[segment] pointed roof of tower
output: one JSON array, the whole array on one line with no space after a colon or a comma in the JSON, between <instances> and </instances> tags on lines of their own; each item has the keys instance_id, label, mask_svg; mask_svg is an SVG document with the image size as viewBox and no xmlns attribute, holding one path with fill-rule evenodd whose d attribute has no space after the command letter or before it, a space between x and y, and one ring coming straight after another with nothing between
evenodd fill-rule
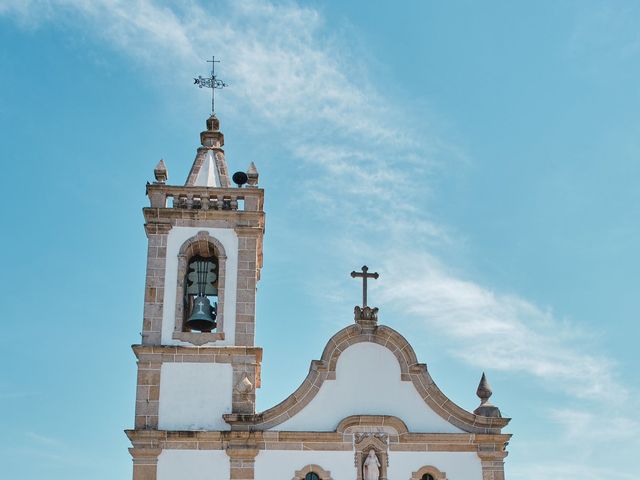
<instances>
[{"instance_id":1,"label":"pointed roof of tower","mask_svg":"<svg viewBox=\"0 0 640 480\"><path fill-rule=\"evenodd\" d=\"M201 147L198 148L196 156L186 182L184 186L195 186L218 187L228 188L230 185L227 166L223 149L224 143L224 134L219 130L220 122L214 113L206 121L206 130L200 133L201 143Z\"/></svg>"},{"instance_id":2,"label":"pointed roof of tower","mask_svg":"<svg viewBox=\"0 0 640 480\"><path fill-rule=\"evenodd\" d=\"M205 158L197 174L194 182L194 186L220 187L220 178L213 152L210 150L205 153Z\"/></svg>"}]
</instances>

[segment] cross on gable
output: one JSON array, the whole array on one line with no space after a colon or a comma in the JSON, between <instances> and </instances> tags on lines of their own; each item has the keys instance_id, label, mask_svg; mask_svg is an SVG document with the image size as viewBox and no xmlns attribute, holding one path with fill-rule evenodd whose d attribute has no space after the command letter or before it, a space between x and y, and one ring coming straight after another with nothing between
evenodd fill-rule
<instances>
[{"instance_id":1,"label":"cross on gable","mask_svg":"<svg viewBox=\"0 0 640 480\"><path fill-rule=\"evenodd\" d=\"M379 278L379 274L376 272L372 273L368 273L368 268L366 265L361 268L362 273L354 271L351 272L351 278L362 278L363 284L363 301L362 308L367 307L367 279L370 278L376 279Z\"/></svg>"}]
</instances>

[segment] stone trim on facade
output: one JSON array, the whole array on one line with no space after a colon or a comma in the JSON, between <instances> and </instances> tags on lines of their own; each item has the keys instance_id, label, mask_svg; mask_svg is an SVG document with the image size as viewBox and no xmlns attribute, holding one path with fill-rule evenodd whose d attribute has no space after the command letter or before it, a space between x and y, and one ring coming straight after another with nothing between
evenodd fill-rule
<instances>
[{"instance_id":1,"label":"stone trim on facade","mask_svg":"<svg viewBox=\"0 0 640 480\"><path fill-rule=\"evenodd\" d=\"M133 480L156 480L157 476L157 467L158 457L162 450L158 448L134 448L128 448L132 457L133 465Z\"/></svg>"},{"instance_id":2,"label":"stone trim on facade","mask_svg":"<svg viewBox=\"0 0 640 480\"><path fill-rule=\"evenodd\" d=\"M401 434L396 440L391 436L386 437L382 434L371 436L333 432L211 431L181 431L137 430L125 431L134 447L129 450L134 458L134 480L154 480L158 454L165 449L196 450L225 450L230 458L232 471L231 478L237 480L254 480L254 459L260 450L321 451L354 451L355 468L360 472L355 476L360 479L363 457L373 446L381 464L381 480L385 477L388 464L388 451L443 452L476 452L482 461L483 480L504 480L503 458L508 454L503 450L511 435L412 433ZM446 474L432 465L427 465L412 473L411 480L421 480L422 475L429 473L437 480L446 480ZM317 465L309 465L295 472L294 480L304 479L304 475L312 471L319 474L322 480L331 480L330 473Z\"/></svg>"},{"instance_id":3,"label":"stone trim on facade","mask_svg":"<svg viewBox=\"0 0 640 480\"><path fill-rule=\"evenodd\" d=\"M313 473L317 474L320 478L320 480L333 480L329 471L324 470L323 468L318 465L314 464L310 464L295 472L294 476L291 480L305 480L305 476L309 473Z\"/></svg>"},{"instance_id":4,"label":"stone trim on facade","mask_svg":"<svg viewBox=\"0 0 640 480\"><path fill-rule=\"evenodd\" d=\"M173 225L162 223L151 224L147 223L144 228L148 238L147 260L143 317L143 323L141 335L143 344L159 344L161 340L162 322L163 316L166 263L167 243L168 234Z\"/></svg>"},{"instance_id":5,"label":"stone trim on facade","mask_svg":"<svg viewBox=\"0 0 640 480\"><path fill-rule=\"evenodd\" d=\"M161 362L156 360L144 359L138 361L135 414L135 429L154 429L158 427L158 416L160 392Z\"/></svg>"},{"instance_id":6,"label":"stone trim on facade","mask_svg":"<svg viewBox=\"0 0 640 480\"><path fill-rule=\"evenodd\" d=\"M373 342L388 348L397 357L401 371L401 381L411 381L424 402L435 412L445 420L466 432L475 433L500 433L501 429L509 423L510 418L483 417L464 410L445 396L432 379L425 364L418 363L414 350L405 338L399 333L387 326L364 327L357 324L346 327L331 338L323 351L321 359L312 361L308 375L299 388L280 404L259 414L250 416L229 414L224 417L233 429L257 429L264 430L273 428L297 414L315 397L325 380L334 380L338 360L342 352L351 345L363 342Z\"/></svg>"},{"instance_id":7,"label":"stone trim on facade","mask_svg":"<svg viewBox=\"0 0 640 480\"><path fill-rule=\"evenodd\" d=\"M242 444L238 445L233 445L233 443L225 450L230 459L230 479L235 480L254 480L254 472L255 458L259 451L251 445Z\"/></svg>"},{"instance_id":8,"label":"stone trim on facade","mask_svg":"<svg viewBox=\"0 0 640 480\"><path fill-rule=\"evenodd\" d=\"M185 241L180 248L178 255L178 264L176 284L175 323L172 338L198 345L202 345L224 339L224 303L226 268L226 253L222 243L206 231L200 231L194 236ZM207 257L213 255L218 259L218 303L216 320L217 324L216 332L204 332L200 333L184 331L184 309L183 301L185 285L185 278L189 259L196 255Z\"/></svg>"},{"instance_id":9,"label":"stone trim on facade","mask_svg":"<svg viewBox=\"0 0 640 480\"><path fill-rule=\"evenodd\" d=\"M344 418L337 426L336 431L340 433L348 432L350 433L357 428L360 431L364 431L363 428L370 427L389 427L393 429L397 435L405 434L408 433L408 429L405 423L400 419L398 417L385 415L378 416L368 415L355 415Z\"/></svg>"},{"instance_id":10,"label":"stone trim on facade","mask_svg":"<svg viewBox=\"0 0 640 480\"><path fill-rule=\"evenodd\" d=\"M505 480L504 467L504 459L509 454L503 448L499 448L488 446L481 446L478 456L480 457L481 461L483 476L483 480Z\"/></svg>"},{"instance_id":11,"label":"stone trim on facade","mask_svg":"<svg viewBox=\"0 0 640 480\"><path fill-rule=\"evenodd\" d=\"M223 450L231 445L244 446L261 450L333 451L354 451L355 435L335 432L249 431L173 431L136 429L126 431L127 435L135 447L146 448L206 450ZM418 433L401 435L395 438L390 434L387 439L389 451L426 452L476 452L483 461L491 462L500 461L508 454L503 450L512 435L506 434L495 435L475 434ZM497 467L493 464L488 466Z\"/></svg>"},{"instance_id":12,"label":"stone trim on facade","mask_svg":"<svg viewBox=\"0 0 640 480\"><path fill-rule=\"evenodd\" d=\"M260 270L262 266L261 258L262 242L262 232L254 228L236 227L235 231L238 239L238 262L237 269L235 343L237 345L252 346L255 342L255 319L256 297L256 288Z\"/></svg>"},{"instance_id":13,"label":"stone trim on facade","mask_svg":"<svg viewBox=\"0 0 640 480\"><path fill-rule=\"evenodd\" d=\"M424 474L429 474L436 480L446 480L446 473L441 471L433 466L424 466L417 471L412 473L412 476L410 480L421 480Z\"/></svg>"}]
</instances>

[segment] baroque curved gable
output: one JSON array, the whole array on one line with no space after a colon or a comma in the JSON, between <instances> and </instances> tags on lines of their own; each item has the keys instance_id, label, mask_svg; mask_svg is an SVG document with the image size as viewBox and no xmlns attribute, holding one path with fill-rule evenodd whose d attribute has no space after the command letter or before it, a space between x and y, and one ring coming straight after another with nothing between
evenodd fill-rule
<instances>
[{"instance_id":1,"label":"baroque curved gable","mask_svg":"<svg viewBox=\"0 0 640 480\"><path fill-rule=\"evenodd\" d=\"M418 363L414 350L403 336L389 327L383 326L369 327L354 323L340 331L329 340L319 360L312 361L309 373L299 388L281 403L261 413L248 415L238 414L225 415L225 419L234 429L283 430L300 430L335 431L339 422L349 415L360 413L367 414L372 412L352 412L345 415L340 410L340 404L359 396L360 391L348 391L340 399L326 393L330 385L346 375L349 382L358 382L358 377L353 374L353 369L343 368L341 359L348 357L351 362L358 358L357 353L375 349L379 354L393 356L398 362L384 362L383 372L375 372L383 377L380 384L372 386L381 392L390 387L382 382L397 373L400 383L394 383L393 388L404 391L410 388L420 403L421 414L434 416L417 423L413 431L431 431L481 433L497 433L510 422L508 418L483 417L464 410L445 396L432 379L425 364ZM334 408L336 417L330 429L311 421L321 410L313 403L326 405L328 399L338 406ZM398 391L398 403L405 397L407 402L415 402L409 394ZM408 421L403 415L380 410L379 415L394 415ZM361 384L363 395L372 395L365 382ZM367 397L367 405L375 404L376 398ZM355 365L362 370L367 365ZM311 428L301 428L302 424L311 426ZM306 415L305 422L299 420ZM390 370L396 368L395 374Z\"/></svg>"}]
</instances>

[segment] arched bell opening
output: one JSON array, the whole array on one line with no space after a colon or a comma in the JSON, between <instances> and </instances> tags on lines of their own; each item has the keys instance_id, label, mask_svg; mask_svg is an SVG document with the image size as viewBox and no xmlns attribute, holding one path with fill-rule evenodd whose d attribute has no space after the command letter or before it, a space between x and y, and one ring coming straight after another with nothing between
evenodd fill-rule
<instances>
[{"instance_id":1,"label":"arched bell opening","mask_svg":"<svg viewBox=\"0 0 640 480\"><path fill-rule=\"evenodd\" d=\"M210 341L223 338L224 324L224 298L225 286L226 254L222 243L206 231L202 231L181 245L178 255L177 288L176 294L175 327L173 338L194 343L198 337L206 338ZM198 335L202 333L217 335L215 339L209 335Z\"/></svg>"},{"instance_id":2,"label":"arched bell opening","mask_svg":"<svg viewBox=\"0 0 640 480\"><path fill-rule=\"evenodd\" d=\"M184 282L183 310L184 314L183 322L184 331L211 332L218 326L216 321L218 304L218 294L219 262L217 257L213 255L208 256L196 255L188 259Z\"/></svg>"}]
</instances>

